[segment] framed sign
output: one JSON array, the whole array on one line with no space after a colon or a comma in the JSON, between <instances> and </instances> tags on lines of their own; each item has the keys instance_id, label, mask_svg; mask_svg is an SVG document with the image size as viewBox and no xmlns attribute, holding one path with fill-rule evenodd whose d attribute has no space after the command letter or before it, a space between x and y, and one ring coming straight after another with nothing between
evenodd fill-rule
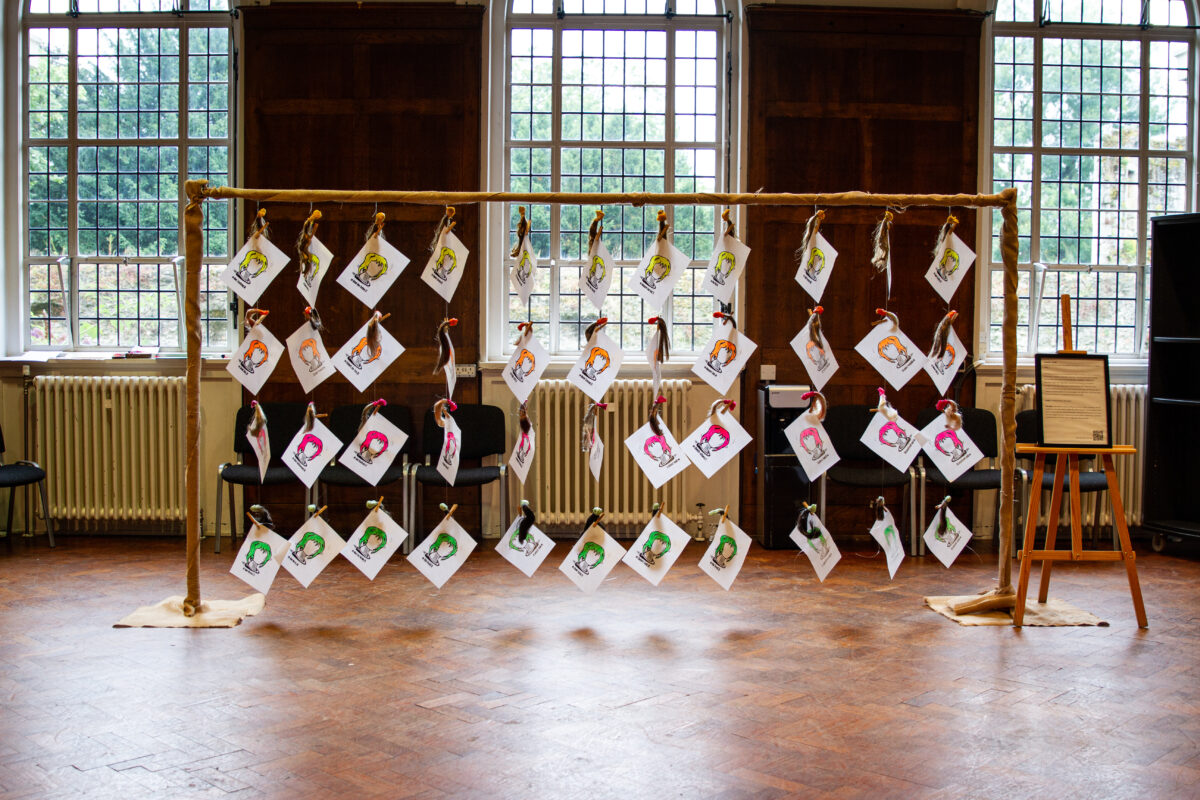
<instances>
[{"instance_id":1,"label":"framed sign","mask_svg":"<svg viewBox=\"0 0 1200 800\"><path fill-rule=\"evenodd\" d=\"M1082 448L1108 448L1112 446L1108 359L1107 355L1064 354L1036 354L1036 383L1041 435L1038 444L1047 447Z\"/></svg>"}]
</instances>

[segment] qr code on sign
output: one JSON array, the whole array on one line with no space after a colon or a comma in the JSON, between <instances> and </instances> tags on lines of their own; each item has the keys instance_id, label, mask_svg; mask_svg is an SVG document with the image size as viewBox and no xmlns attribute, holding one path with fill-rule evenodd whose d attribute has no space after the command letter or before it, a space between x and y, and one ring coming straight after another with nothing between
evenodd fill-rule
<instances>
[{"instance_id":1,"label":"qr code on sign","mask_svg":"<svg viewBox=\"0 0 1200 800\"><path fill-rule=\"evenodd\" d=\"M1102 430L1092 430L1092 440L1095 442L1102 442L1104 439L1104 434Z\"/></svg>"}]
</instances>

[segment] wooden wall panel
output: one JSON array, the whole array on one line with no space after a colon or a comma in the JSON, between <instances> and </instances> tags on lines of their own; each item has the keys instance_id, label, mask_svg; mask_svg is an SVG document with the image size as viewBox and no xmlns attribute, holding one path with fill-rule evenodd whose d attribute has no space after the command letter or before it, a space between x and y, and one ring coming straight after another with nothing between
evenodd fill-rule
<instances>
[{"instance_id":1,"label":"wooden wall panel","mask_svg":"<svg viewBox=\"0 0 1200 800\"><path fill-rule=\"evenodd\" d=\"M480 190L480 110L483 8L477 6L433 5L303 4L243 8L244 186L286 188ZM382 205L387 217L385 236L413 261L378 308L393 315L384 326L408 349L364 395L338 375L319 385L311 398L304 398L289 364L281 364L259 396L268 401L313 399L323 411L343 403L364 403L379 397L411 408L417 436L425 410L444 393L443 381L431 374L436 358L435 328L445 314L460 318L453 335L460 364L477 362L480 326L479 267L474 258L449 307L419 279L441 208ZM375 210L373 206L320 206L323 216L317 235L337 256L317 299L331 353L368 319L370 311L333 281L359 247ZM274 241L293 257L293 265L273 283L257 305L270 310L269 327L281 340L302 323L305 302L295 287L295 237L310 207L274 205L267 209ZM379 493L330 490L330 503L339 528L346 528L363 513L362 501ZM271 507L284 530L299 522L301 492L271 492ZM475 207L457 208L457 232L474 254L479 252L479 213ZM462 520L478 519L479 490L455 490L446 497L463 505ZM478 380L459 379L455 394L460 402L479 402ZM384 492L398 514L399 490ZM429 492L427 506L435 506L441 493ZM260 494L252 489L246 495L252 503Z\"/></svg>"},{"instance_id":2,"label":"wooden wall panel","mask_svg":"<svg viewBox=\"0 0 1200 800\"><path fill-rule=\"evenodd\" d=\"M774 6L748 8L748 166L743 188L773 192L834 192L850 190L907 193L975 192L977 186L978 82L981 16L963 13L855 9L851 11ZM756 424L756 396L760 364L776 364L778 383L807 383L807 375L788 343L805 322L812 301L794 280L793 251L799 246L810 209L750 208L746 239L755 250L747 273L745 331L761 346L747 369L742 398L748 427ZM831 404L872 403L882 378L852 350L885 302L884 281L870 268L870 236L882 210L829 208L821 231L840 252L835 271L822 301L824 326L841 367L824 390ZM923 277L944 211L911 209L897 216L892 238L895 281L889 308L899 314L903 330L923 348L930 344L934 327L948 309ZM836 531L866 532L866 501L877 492L850 490L830 485L828 522ZM923 373L888 398L910 420L936 400L936 389ZM952 306L961 313L955 328L964 341L972 338L975 315L972 279L965 281ZM751 453L744 459L741 483L742 519L753 519L758 501ZM975 214L960 208L958 234L974 248ZM973 398L973 381L967 381L962 397L965 403ZM892 492L888 500L899 515L899 495Z\"/></svg>"}]
</instances>

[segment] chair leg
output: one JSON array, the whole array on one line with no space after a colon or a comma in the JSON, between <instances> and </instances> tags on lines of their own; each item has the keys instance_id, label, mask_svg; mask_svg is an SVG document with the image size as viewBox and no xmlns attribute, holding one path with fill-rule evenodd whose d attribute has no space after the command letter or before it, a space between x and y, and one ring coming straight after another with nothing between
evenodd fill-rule
<instances>
[{"instance_id":1,"label":"chair leg","mask_svg":"<svg viewBox=\"0 0 1200 800\"><path fill-rule=\"evenodd\" d=\"M922 455L917 462L917 470L919 474L920 482L918 498L919 498L919 511L914 533L920 538L917 546L922 557L926 555L926 548L923 533L927 517L927 476Z\"/></svg>"},{"instance_id":2,"label":"chair leg","mask_svg":"<svg viewBox=\"0 0 1200 800\"><path fill-rule=\"evenodd\" d=\"M49 546L52 548L56 547L54 536L52 520L49 512L48 495L44 479L38 483L42 507L47 529Z\"/></svg>"},{"instance_id":3,"label":"chair leg","mask_svg":"<svg viewBox=\"0 0 1200 800\"><path fill-rule=\"evenodd\" d=\"M214 518L214 530L215 536L214 553L220 554L221 550L221 536L220 529L222 513L222 497L223 481L220 476L220 469L216 485L215 511Z\"/></svg>"},{"instance_id":4,"label":"chair leg","mask_svg":"<svg viewBox=\"0 0 1200 800\"><path fill-rule=\"evenodd\" d=\"M12 542L13 538L13 526L16 486L10 487L7 516L7 521L5 530L6 538L6 547L8 552L12 552L13 546Z\"/></svg>"},{"instance_id":5,"label":"chair leg","mask_svg":"<svg viewBox=\"0 0 1200 800\"><path fill-rule=\"evenodd\" d=\"M508 515L507 476L505 467L501 465L500 470L499 486L500 490L500 535L502 536L509 522ZM481 541L485 533L481 530Z\"/></svg>"},{"instance_id":6,"label":"chair leg","mask_svg":"<svg viewBox=\"0 0 1200 800\"><path fill-rule=\"evenodd\" d=\"M229 518L230 526L231 548L236 549L237 545L236 536L236 529L237 521L235 509L235 499L234 484L228 483L228 490Z\"/></svg>"}]
</instances>

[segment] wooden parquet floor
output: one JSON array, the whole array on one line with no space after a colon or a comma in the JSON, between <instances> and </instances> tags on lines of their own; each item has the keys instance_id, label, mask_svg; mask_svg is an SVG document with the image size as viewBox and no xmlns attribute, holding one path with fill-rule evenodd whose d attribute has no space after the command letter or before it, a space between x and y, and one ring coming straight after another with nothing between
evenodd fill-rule
<instances>
[{"instance_id":1,"label":"wooden parquet floor","mask_svg":"<svg viewBox=\"0 0 1200 800\"><path fill-rule=\"evenodd\" d=\"M963 628L922 607L922 595L968 593L989 585L995 557L968 553L948 572L932 558L906 561L890 582L881 556L849 552L825 585L818 584L802 555L754 549L739 582L726 594L694 567L702 551L694 544L657 590L622 565L594 597L582 595L557 571L555 555L529 580L484 545L440 593L406 564L393 563L371 584L341 558L306 591L281 571L264 612L232 630L114 630L111 625L134 608L182 591L183 551L179 540L65 537L57 550L21 541L0 565L0 798L603 798L949 798L1198 797L1200 790L1200 567L1196 557L1140 554L1139 565L1151 628L1139 632L1121 568L1097 564L1059 567L1052 592L1111 621L1110 628ZM202 556L206 596L235 599L249 590L227 573L232 554Z\"/></svg>"}]
</instances>

